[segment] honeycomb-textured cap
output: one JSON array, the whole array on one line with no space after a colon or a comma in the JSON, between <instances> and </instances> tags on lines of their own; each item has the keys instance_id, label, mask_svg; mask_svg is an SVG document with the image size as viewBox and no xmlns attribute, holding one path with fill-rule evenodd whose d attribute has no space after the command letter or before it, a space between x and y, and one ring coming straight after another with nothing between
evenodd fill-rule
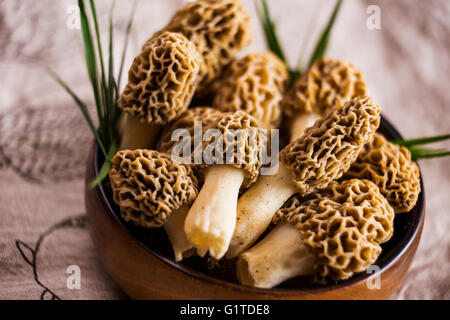
<instances>
[{"instance_id":1,"label":"honeycomb-textured cap","mask_svg":"<svg viewBox=\"0 0 450 320\"><path fill-rule=\"evenodd\" d=\"M333 181L326 189L303 198L293 197L285 204L284 208L278 211L275 220L286 219L291 223L295 224L300 233L304 243L315 257L316 279L322 281L329 280L343 280L349 278L355 273L361 272L376 261L381 251L380 244L389 240L393 234L394 211L375 184L367 180L352 179L341 183Z\"/></svg>"},{"instance_id":2,"label":"honeycomb-textured cap","mask_svg":"<svg viewBox=\"0 0 450 320\"><path fill-rule=\"evenodd\" d=\"M340 108L346 101L356 97L361 97L367 95L366 85L363 77L360 71L350 62L343 60L334 60L326 58L322 58L314 63L308 71L296 81L283 100L283 110L287 116L293 116L301 112L314 112L323 116L335 109Z\"/></svg>"},{"instance_id":3,"label":"honeycomb-textured cap","mask_svg":"<svg viewBox=\"0 0 450 320\"><path fill-rule=\"evenodd\" d=\"M198 89L200 91L208 91L208 86L221 72L223 67L229 63L239 51L251 43L252 38L251 33L250 16L239 0L199 0L187 3L185 7L177 12L172 18L164 30L179 32L183 34L196 45L198 51L203 57L204 62L201 66L200 71L201 82Z\"/></svg>"},{"instance_id":4,"label":"honeycomb-textured cap","mask_svg":"<svg viewBox=\"0 0 450 320\"><path fill-rule=\"evenodd\" d=\"M194 45L182 34L169 32L165 32L151 38L146 47L135 59L130 69L128 82L118 102L120 108L131 115L139 118L141 122L163 125L174 119L186 110L194 94L197 85L201 58Z\"/></svg>"},{"instance_id":5,"label":"honeycomb-textured cap","mask_svg":"<svg viewBox=\"0 0 450 320\"><path fill-rule=\"evenodd\" d=\"M250 54L238 60L233 61L227 68L222 78L217 83L218 89L213 102L213 107L226 112L234 112L239 110L243 110L256 118L267 128L277 128L280 122L281 114L280 102L286 85L288 77L286 66L280 59L270 52L260 53Z\"/></svg>"},{"instance_id":6,"label":"honeycomb-textured cap","mask_svg":"<svg viewBox=\"0 0 450 320\"><path fill-rule=\"evenodd\" d=\"M352 179L341 182L333 181L324 189L312 193L305 196L295 195L290 198L280 210L274 215L273 222L277 224L281 221L287 221L293 224L297 224L302 216L298 213L305 211L304 204L312 200L319 202L322 200L330 200L341 205L349 203L357 207L372 207L378 210L378 214L370 216L365 215L366 221L364 227L364 232L370 239L374 239L379 243L383 243L387 241L392 237L393 231L392 225L394 218L394 211L375 183L365 179Z\"/></svg>"},{"instance_id":7,"label":"honeycomb-textured cap","mask_svg":"<svg viewBox=\"0 0 450 320\"><path fill-rule=\"evenodd\" d=\"M201 121L202 125L202 129L210 126L213 122L217 121L222 114L220 111L209 107L197 107L195 108L189 109L183 113L174 121L168 126L164 128L160 138L157 145L158 150L162 152L170 154L173 148L177 145L178 141L171 141L171 136L174 131L178 129L186 129L189 133L193 140L194 137L194 125L196 121ZM202 135L204 130L203 129L201 133Z\"/></svg>"},{"instance_id":8,"label":"honeycomb-textured cap","mask_svg":"<svg viewBox=\"0 0 450 320\"><path fill-rule=\"evenodd\" d=\"M225 113L216 121L204 130L216 129L218 136L212 136L211 139L207 138L200 147L202 147L203 155L210 154L225 164L232 165L245 171L245 178L242 187L246 188L256 181L262 164L260 160L260 153L264 140L262 137L258 121L252 116L242 111L238 111L233 113ZM205 162L200 167L206 167ZM222 145L221 149L215 146ZM220 151L220 154L215 153Z\"/></svg>"},{"instance_id":9,"label":"honeycomb-textured cap","mask_svg":"<svg viewBox=\"0 0 450 320\"><path fill-rule=\"evenodd\" d=\"M113 192L113 200L120 208L122 218L126 221L131 221L138 225L146 227L160 227L166 222L170 214L184 204L190 204L197 197L197 180L190 167L173 162L168 155L152 150L139 149L134 151L128 150L119 151L113 158L109 175Z\"/></svg>"},{"instance_id":10,"label":"honeycomb-textured cap","mask_svg":"<svg viewBox=\"0 0 450 320\"><path fill-rule=\"evenodd\" d=\"M340 178L349 168L356 159L363 146L368 142L375 133L380 123L380 108L368 97L356 98L349 101L341 108L333 111L326 117L317 121L313 126L307 129L302 137L286 146L280 153L281 160L291 171L300 194L304 195L326 187L332 181Z\"/></svg>"},{"instance_id":11,"label":"honeycomb-textured cap","mask_svg":"<svg viewBox=\"0 0 450 320\"><path fill-rule=\"evenodd\" d=\"M388 141L383 135L376 133L370 142L364 146L357 159L351 166L344 176L344 178L355 178L368 179L374 182L380 189L382 193L393 207L396 213L401 213L410 211L415 205L421 190L419 169L416 163L412 161L410 152L406 147L402 147L395 145Z\"/></svg>"}]
</instances>

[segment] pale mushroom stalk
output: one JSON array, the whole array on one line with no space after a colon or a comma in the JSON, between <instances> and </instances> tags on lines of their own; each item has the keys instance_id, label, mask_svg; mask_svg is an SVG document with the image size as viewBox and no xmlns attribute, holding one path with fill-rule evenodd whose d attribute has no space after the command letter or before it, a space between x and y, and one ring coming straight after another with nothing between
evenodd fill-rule
<instances>
[{"instance_id":1,"label":"pale mushroom stalk","mask_svg":"<svg viewBox=\"0 0 450 320\"><path fill-rule=\"evenodd\" d=\"M251 187L243 194L238 202L237 221L237 226L226 257L232 259L251 246L268 226L273 215L281 207L282 202L297 192L304 195L326 187L332 181L341 177L356 159L364 144L368 142L379 126L380 118L380 109L369 97L364 98L356 98L347 102L342 108L332 112L326 117L315 122L314 126L308 128L302 137L288 144L280 153L280 171L272 178L261 177L262 182ZM252 208L260 199L267 199L274 202L272 206L258 212ZM288 188L283 198L273 198L272 192L276 197L281 188ZM339 160L333 155L339 153Z\"/></svg>"},{"instance_id":2,"label":"pale mushroom stalk","mask_svg":"<svg viewBox=\"0 0 450 320\"><path fill-rule=\"evenodd\" d=\"M220 111L207 107L198 107L190 109L185 112L177 119L163 129L160 139L157 145L159 150L167 154L171 154L178 141L171 141L171 133L178 129L184 129L188 131L193 138L196 121L201 121L203 127L207 127L216 122L222 114ZM172 229L171 218L170 216L166 226L170 226L170 229L166 228L169 238L179 237L177 239L171 240L176 257L178 252L183 252L183 250L188 249L183 255L184 257L193 252L195 253L195 249L186 236L184 230L184 225L188 209L187 206L181 214L176 213L177 221L173 223L173 227ZM209 174L208 182L210 185L213 176ZM171 229L174 230L174 235L171 237ZM183 229L183 232L178 231Z\"/></svg>"},{"instance_id":3,"label":"pale mushroom stalk","mask_svg":"<svg viewBox=\"0 0 450 320\"><path fill-rule=\"evenodd\" d=\"M204 177L204 184L188 213L185 225L185 231L188 239L198 250L199 255L204 256L208 251L212 257L218 260L224 255L229 246L236 224L236 209L240 188L247 188L256 181L262 164L260 160L260 150L262 142L257 120L252 116L242 111L231 113L225 113L209 126L206 130L213 129L219 130L220 135L215 138L214 143L215 147L221 141L224 145L221 149L222 154L215 155L222 158L219 163L215 162L208 165L202 164L202 169ZM204 141L201 146L204 152L212 147L211 141ZM233 134L239 131L239 137Z\"/></svg>"},{"instance_id":4,"label":"pale mushroom stalk","mask_svg":"<svg viewBox=\"0 0 450 320\"><path fill-rule=\"evenodd\" d=\"M182 260L187 257L191 256L194 252L192 244L188 240L184 232L184 225L187 213L189 209L188 205L183 205L178 209L172 212L164 226L165 229L171 243L174 252L175 260L178 262Z\"/></svg>"},{"instance_id":5,"label":"pale mushroom stalk","mask_svg":"<svg viewBox=\"0 0 450 320\"><path fill-rule=\"evenodd\" d=\"M142 122L136 117L132 116L128 114L125 114L121 121L119 130L121 134L121 138L120 149L125 150L125 149L134 150L140 148L151 148L154 146L156 138L157 137L161 127L157 125Z\"/></svg>"},{"instance_id":6,"label":"pale mushroom stalk","mask_svg":"<svg viewBox=\"0 0 450 320\"><path fill-rule=\"evenodd\" d=\"M304 133L307 128L313 126L316 121L322 117L318 114L313 112L303 112L298 115L297 115L293 118L290 130L290 140L291 142L296 140L300 138Z\"/></svg>"},{"instance_id":7,"label":"pale mushroom stalk","mask_svg":"<svg viewBox=\"0 0 450 320\"><path fill-rule=\"evenodd\" d=\"M277 211L274 222L279 224L260 242L239 256L236 267L239 282L246 285L264 288L271 288L293 277L304 275L315 275L317 280L346 280L355 273L364 271L375 262L382 250L380 244L389 240L393 234L394 211L375 184L367 180L352 179L341 183L333 181L327 188L304 197L297 196L290 199L283 208Z\"/></svg>"},{"instance_id":8,"label":"pale mushroom stalk","mask_svg":"<svg viewBox=\"0 0 450 320\"><path fill-rule=\"evenodd\" d=\"M253 186L239 198L237 205L237 219L233 237L230 243L229 249L226 254L226 258L230 259L234 258L240 253L254 243L267 228L271 222L273 215L291 196L297 192L297 188L292 181L292 175L286 166L281 163L276 173L269 172L267 175L262 175Z\"/></svg>"},{"instance_id":9,"label":"pale mushroom stalk","mask_svg":"<svg viewBox=\"0 0 450 320\"><path fill-rule=\"evenodd\" d=\"M232 166L222 165L215 165L206 169L205 174L205 181L203 186L196 199L192 205L187 216L184 229L188 240L197 248L199 256L204 256L209 250L210 255L218 259L223 256L227 249L236 224L236 204L240 188L244 179L244 174L243 170Z\"/></svg>"},{"instance_id":10,"label":"pale mushroom stalk","mask_svg":"<svg viewBox=\"0 0 450 320\"><path fill-rule=\"evenodd\" d=\"M260 242L250 249L240 255L236 265L237 275L239 282L245 285L262 288L271 288L291 278L298 276L314 274L314 257L302 243L302 239L296 227L288 223L284 223L277 226Z\"/></svg>"}]
</instances>

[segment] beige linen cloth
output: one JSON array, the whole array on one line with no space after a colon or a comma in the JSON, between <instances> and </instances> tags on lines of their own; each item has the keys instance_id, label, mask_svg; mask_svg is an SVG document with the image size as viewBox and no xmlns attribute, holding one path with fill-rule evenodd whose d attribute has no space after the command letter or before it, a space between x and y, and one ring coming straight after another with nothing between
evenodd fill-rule
<instances>
[{"instance_id":1,"label":"beige linen cloth","mask_svg":"<svg viewBox=\"0 0 450 320\"><path fill-rule=\"evenodd\" d=\"M0 0L0 272L0 299L121 299L126 297L104 271L96 253L86 227L83 190L84 162L92 141L91 135L73 101L46 73L45 67L52 67L90 106L94 105L82 56L80 33L72 19L76 1L24 1ZM345 1L333 33L328 56L349 59L365 73L371 96L382 106L385 116L390 119L405 137L420 137L450 132L450 19L450 2L446 0L356 1ZM450 162L448 158L420 162L425 184L427 214L422 239L414 261L403 285L392 298L397 299L450 299ZM306 52L311 48L334 5L334 1L268 0L278 24L278 30L290 61L295 64L301 48L311 33ZM168 20L175 9L183 5L183 0L148 0L139 2L126 63L127 70L140 45ZM124 29L132 6L130 1L116 1L115 17L116 56L120 55ZM263 38L251 0L243 1L253 16L254 44L244 52L264 50ZM68 269L73 264L81 269L81 289L67 289ZM106 49L107 21L110 1L96 2ZM368 29L368 5L377 5L380 10L381 29Z\"/></svg>"}]
</instances>

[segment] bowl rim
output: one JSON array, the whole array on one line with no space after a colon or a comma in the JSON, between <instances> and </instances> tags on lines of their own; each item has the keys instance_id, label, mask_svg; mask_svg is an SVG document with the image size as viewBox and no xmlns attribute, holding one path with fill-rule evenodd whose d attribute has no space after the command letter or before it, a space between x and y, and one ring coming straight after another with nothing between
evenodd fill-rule
<instances>
[{"instance_id":1,"label":"bowl rim","mask_svg":"<svg viewBox=\"0 0 450 320\"><path fill-rule=\"evenodd\" d=\"M367 280L375 275L363 272L354 275L348 280L336 282L322 287L306 288L260 288L243 285L214 277L176 262L172 259L152 249L144 243L129 229L124 221L119 218L109 200L103 182L96 187L96 191L100 194L101 199L108 212L128 235L149 253L174 269L198 280L240 291L276 296L286 296L295 295L301 292L305 294L315 294L328 292L357 285ZM405 253L418 233L425 214L425 193L422 174L419 164L420 183L421 191L416 205L418 208L413 224L407 231L406 235L402 236L402 241L394 246L387 254L383 260L387 262L380 267L379 275L395 264ZM392 136L398 139L404 138L399 132L382 113L380 126ZM94 172L97 177L99 171L99 160L101 157L97 143L94 141Z\"/></svg>"}]
</instances>

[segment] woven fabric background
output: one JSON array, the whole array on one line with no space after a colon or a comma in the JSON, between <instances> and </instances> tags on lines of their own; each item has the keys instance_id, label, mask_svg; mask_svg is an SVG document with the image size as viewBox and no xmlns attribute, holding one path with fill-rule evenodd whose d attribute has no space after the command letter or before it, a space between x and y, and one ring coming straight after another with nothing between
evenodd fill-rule
<instances>
[{"instance_id":1,"label":"woven fabric background","mask_svg":"<svg viewBox=\"0 0 450 320\"><path fill-rule=\"evenodd\" d=\"M121 299L126 297L103 270L86 228L83 188L84 164L93 138L71 98L46 73L47 66L56 71L90 106L94 106L83 58L80 30L72 28L72 15L77 1L72 0L50 1L0 0L0 279L0 299ZM365 0L361 1L345 1L333 33L327 56L351 60L365 75L371 95L382 107L385 115L405 137L413 138L450 132L450 2L446 0L395 0ZM448 159L420 161L425 184L427 214L421 243L405 282L392 299L450 299L450 164ZM269 0L272 11L278 22L278 30L290 61L295 63L302 46L308 38L307 53L313 45L332 9L335 1ZM139 2L126 63L127 70L143 42L166 23L172 13L183 4L184 0L148 0ZM120 55L123 35L132 5L130 1L117 1L115 11L116 56ZM252 0L242 0L253 16L254 44L243 52L264 51L263 37L257 21ZM381 10L381 29L371 30L366 26L368 5L378 5ZM67 289L67 269L72 264L81 268L81 290ZM110 0L96 1L103 38L106 39Z\"/></svg>"}]
</instances>

